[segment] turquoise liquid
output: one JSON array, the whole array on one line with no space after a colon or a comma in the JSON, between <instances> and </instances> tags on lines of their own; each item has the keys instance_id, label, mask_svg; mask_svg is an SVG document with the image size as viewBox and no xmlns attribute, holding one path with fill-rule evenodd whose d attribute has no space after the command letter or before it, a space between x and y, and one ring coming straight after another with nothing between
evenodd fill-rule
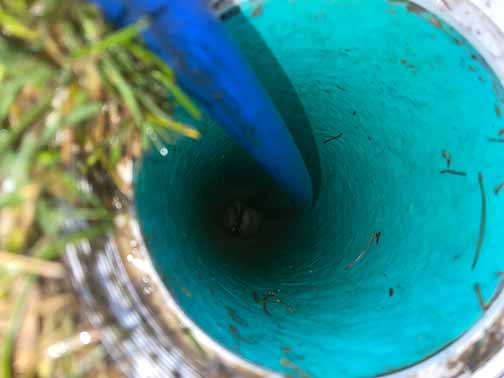
<instances>
[{"instance_id":1,"label":"turquoise liquid","mask_svg":"<svg viewBox=\"0 0 504 378\"><path fill-rule=\"evenodd\" d=\"M244 3L241 13L231 16L224 22L281 111L307 161L318 194L314 210L294 217L286 211L287 201L261 169L208 118L195 125L202 133L201 140L181 140L162 157L157 150L146 153L136 176L136 206L153 263L183 310L210 336L231 351L256 364L288 374L297 374L293 365L317 378L367 377L414 364L454 341L483 315L472 285L479 283L487 300L495 291L504 251L504 192L497 196L493 191L504 178L504 143L489 142L504 126L498 110L504 107L493 87L502 90L497 80L468 42L446 24L431 20L431 14L409 12L404 4L373 0L270 0L259 13L252 4ZM263 217L258 235L249 239L232 238L222 226L223 207L237 199L259 210ZM479 235L482 204L478 173L482 172L486 201L486 225L481 254L475 270L471 270ZM446 156L451 156L450 168L465 175L440 174L447 166ZM364 251L363 257L349 269L349 265Z\"/></svg>"}]
</instances>

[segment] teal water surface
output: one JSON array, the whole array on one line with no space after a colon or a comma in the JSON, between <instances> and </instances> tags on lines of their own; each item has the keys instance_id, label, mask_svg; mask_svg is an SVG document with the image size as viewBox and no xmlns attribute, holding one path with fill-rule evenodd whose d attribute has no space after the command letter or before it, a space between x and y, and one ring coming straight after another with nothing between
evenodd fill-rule
<instances>
[{"instance_id":1,"label":"teal water surface","mask_svg":"<svg viewBox=\"0 0 504 378\"><path fill-rule=\"evenodd\" d=\"M455 31L412 6L375 0L269 0L261 10L246 2L240 11L224 21L280 109L305 156L319 196L313 211L293 217L284 211L284 199L261 169L208 118L196 125L203 135L200 140L181 140L163 156L154 150L146 154L136 176L136 206L153 262L180 306L204 331L229 350L259 365L296 376L302 370L317 378L367 377L416 363L451 343L483 315L472 286L479 282L485 299L493 295L497 282L496 272L503 269L504 190L499 196L493 191L504 179L504 143L490 142L504 126L500 111L504 106L495 91L502 88L474 49ZM231 237L222 226L223 208L232 200L240 200L259 210L264 217L258 235L245 241ZM481 254L475 270L470 270L480 234L482 195L477 173L481 172L486 203L486 223ZM447 156L457 174L439 173L447 167ZM363 258L351 265L363 250Z\"/></svg>"}]
</instances>

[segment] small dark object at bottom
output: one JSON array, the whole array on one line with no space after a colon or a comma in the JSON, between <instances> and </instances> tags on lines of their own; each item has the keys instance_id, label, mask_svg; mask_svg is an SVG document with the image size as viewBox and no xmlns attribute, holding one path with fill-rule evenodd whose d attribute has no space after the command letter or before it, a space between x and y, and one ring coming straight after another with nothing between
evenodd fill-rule
<instances>
[{"instance_id":1,"label":"small dark object at bottom","mask_svg":"<svg viewBox=\"0 0 504 378\"><path fill-rule=\"evenodd\" d=\"M480 286L479 284L475 284L474 287L474 289L476 293L479 304L482 310L485 311L488 309L488 306L485 302L482 295Z\"/></svg>"},{"instance_id":2,"label":"small dark object at bottom","mask_svg":"<svg viewBox=\"0 0 504 378\"><path fill-rule=\"evenodd\" d=\"M440 171L441 174L450 174L460 176L467 176L467 174L466 172L462 172L449 169L445 169Z\"/></svg>"},{"instance_id":3,"label":"small dark object at bottom","mask_svg":"<svg viewBox=\"0 0 504 378\"><path fill-rule=\"evenodd\" d=\"M499 143L504 143L504 138L488 138L489 143L490 142Z\"/></svg>"},{"instance_id":4,"label":"small dark object at bottom","mask_svg":"<svg viewBox=\"0 0 504 378\"><path fill-rule=\"evenodd\" d=\"M478 261L481 250L483 243L485 231L486 215L486 197L484 187L483 179L483 175L480 171L478 178L481 194L481 211L480 228L479 237L472 266L472 270L474 270Z\"/></svg>"},{"instance_id":5,"label":"small dark object at bottom","mask_svg":"<svg viewBox=\"0 0 504 378\"><path fill-rule=\"evenodd\" d=\"M341 138L343 136L343 132L342 134L341 132L336 135L325 140L324 141L323 143L326 144L334 140Z\"/></svg>"},{"instance_id":6,"label":"small dark object at bottom","mask_svg":"<svg viewBox=\"0 0 504 378\"><path fill-rule=\"evenodd\" d=\"M259 230L261 224L262 218L261 214L255 210L238 201L233 201L224 209L224 218L223 220L224 226L233 236L247 239L256 235Z\"/></svg>"}]
</instances>

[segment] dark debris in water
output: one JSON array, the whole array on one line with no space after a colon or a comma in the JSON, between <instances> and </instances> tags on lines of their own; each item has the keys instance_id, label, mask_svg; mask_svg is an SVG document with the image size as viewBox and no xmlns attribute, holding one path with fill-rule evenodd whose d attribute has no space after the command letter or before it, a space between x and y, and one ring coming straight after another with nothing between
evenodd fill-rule
<instances>
[{"instance_id":1,"label":"dark debris in water","mask_svg":"<svg viewBox=\"0 0 504 378\"><path fill-rule=\"evenodd\" d=\"M353 261L348 264L347 263L346 269L348 270L350 269L361 260L362 260L370 248L372 244L376 237L376 235L373 231L370 235L370 237L366 246L361 252Z\"/></svg>"},{"instance_id":2,"label":"dark debris in water","mask_svg":"<svg viewBox=\"0 0 504 378\"><path fill-rule=\"evenodd\" d=\"M480 308L484 311L486 311L488 308L488 304L486 304L482 295L480 286L477 282L474 286L474 288L478 301Z\"/></svg>"},{"instance_id":3,"label":"dark debris in water","mask_svg":"<svg viewBox=\"0 0 504 378\"><path fill-rule=\"evenodd\" d=\"M504 138L487 138L488 142L497 143L504 143Z\"/></svg>"},{"instance_id":4,"label":"dark debris in water","mask_svg":"<svg viewBox=\"0 0 504 378\"><path fill-rule=\"evenodd\" d=\"M450 153L446 150L443 150L442 152L442 156L446 161L447 165L447 169L450 169L451 163L452 158Z\"/></svg>"},{"instance_id":5,"label":"dark debris in water","mask_svg":"<svg viewBox=\"0 0 504 378\"><path fill-rule=\"evenodd\" d=\"M272 316L272 315L268 308L268 303L272 300L274 299L274 303L281 305L286 308L289 313L294 313L295 311L294 307L284 301L278 297L278 294L279 290L275 291L269 290L262 298L262 308L264 313L270 316Z\"/></svg>"},{"instance_id":6,"label":"dark debris in water","mask_svg":"<svg viewBox=\"0 0 504 378\"><path fill-rule=\"evenodd\" d=\"M377 244L379 244L382 232L381 234L381 232L377 232L375 237L376 243Z\"/></svg>"},{"instance_id":7,"label":"dark debris in water","mask_svg":"<svg viewBox=\"0 0 504 378\"><path fill-rule=\"evenodd\" d=\"M254 302L258 304L260 303L260 298L257 292L255 290L252 294Z\"/></svg>"},{"instance_id":8,"label":"dark debris in water","mask_svg":"<svg viewBox=\"0 0 504 378\"><path fill-rule=\"evenodd\" d=\"M497 104L495 104L495 112L497 117L500 118L502 117L502 111L499 105Z\"/></svg>"},{"instance_id":9,"label":"dark debris in water","mask_svg":"<svg viewBox=\"0 0 504 378\"><path fill-rule=\"evenodd\" d=\"M420 15L426 12L426 9L414 3L410 2L409 2L406 8L409 12L414 13L418 15Z\"/></svg>"},{"instance_id":10,"label":"dark debris in water","mask_svg":"<svg viewBox=\"0 0 504 378\"><path fill-rule=\"evenodd\" d=\"M252 11L251 16L253 17L257 17L262 15L263 14L264 6L263 4L260 4Z\"/></svg>"},{"instance_id":11,"label":"dark debris in water","mask_svg":"<svg viewBox=\"0 0 504 378\"><path fill-rule=\"evenodd\" d=\"M449 169L445 169L440 171L441 174L449 174L459 176L467 176L467 174L466 172L458 171Z\"/></svg>"},{"instance_id":12,"label":"dark debris in water","mask_svg":"<svg viewBox=\"0 0 504 378\"><path fill-rule=\"evenodd\" d=\"M307 378L310 378L311 376L312 375L302 369L293 362L286 358L282 358L281 357L280 362L281 365L290 369L296 373L295 375L293 374L285 374L286 377Z\"/></svg>"},{"instance_id":13,"label":"dark debris in water","mask_svg":"<svg viewBox=\"0 0 504 378\"><path fill-rule=\"evenodd\" d=\"M245 320L233 309L230 307L226 305L225 304L225 308L229 318L234 322L240 325L242 325L246 326L247 324Z\"/></svg>"},{"instance_id":14,"label":"dark debris in water","mask_svg":"<svg viewBox=\"0 0 504 378\"><path fill-rule=\"evenodd\" d=\"M436 28L441 29L443 28L441 21L437 18L435 17L431 17L429 20L430 23L436 27Z\"/></svg>"},{"instance_id":15,"label":"dark debris in water","mask_svg":"<svg viewBox=\"0 0 504 378\"><path fill-rule=\"evenodd\" d=\"M336 135L326 139L323 143L326 144L330 142L338 139L342 137L343 135L343 133L341 132L337 134Z\"/></svg>"},{"instance_id":16,"label":"dark debris in water","mask_svg":"<svg viewBox=\"0 0 504 378\"><path fill-rule=\"evenodd\" d=\"M481 195L481 218L480 223L479 238L477 244L474 258L471 270L474 270L478 261L481 250L483 243L485 233L486 213L486 196L484 186L483 178L483 174L480 172L478 175L478 179Z\"/></svg>"},{"instance_id":17,"label":"dark debris in water","mask_svg":"<svg viewBox=\"0 0 504 378\"><path fill-rule=\"evenodd\" d=\"M504 181L500 183L494 190L495 195L498 195L501 190L504 189Z\"/></svg>"}]
</instances>

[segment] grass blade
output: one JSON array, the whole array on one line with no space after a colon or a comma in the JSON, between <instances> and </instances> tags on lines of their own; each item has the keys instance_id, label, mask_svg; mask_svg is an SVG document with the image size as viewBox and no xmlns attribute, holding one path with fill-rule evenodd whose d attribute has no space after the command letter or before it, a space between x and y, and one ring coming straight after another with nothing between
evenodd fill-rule
<instances>
[{"instance_id":1,"label":"grass blade","mask_svg":"<svg viewBox=\"0 0 504 378\"><path fill-rule=\"evenodd\" d=\"M158 70L153 73L153 77L160 81L167 89L173 96L176 101L183 107L184 107L191 116L197 120L201 120L201 114L200 110L196 107L185 93L168 77Z\"/></svg>"},{"instance_id":2,"label":"grass blade","mask_svg":"<svg viewBox=\"0 0 504 378\"><path fill-rule=\"evenodd\" d=\"M137 126L141 125L143 120L142 113L135 97L133 90L128 83L121 74L119 70L115 66L110 58L104 56L102 60L104 73L117 90L125 103L133 118Z\"/></svg>"},{"instance_id":3,"label":"grass blade","mask_svg":"<svg viewBox=\"0 0 504 378\"><path fill-rule=\"evenodd\" d=\"M78 49L72 54L74 58L81 58L99 54L109 49L126 44L138 36L148 25L148 20L142 19L134 23L108 35L91 46Z\"/></svg>"},{"instance_id":4,"label":"grass blade","mask_svg":"<svg viewBox=\"0 0 504 378\"><path fill-rule=\"evenodd\" d=\"M200 139L201 135L199 131L191 127L176 121L170 118L162 118L157 116L153 114L148 114L146 119L150 122L168 129L174 132L185 136L191 138L196 139Z\"/></svg>"}]
</instances>

